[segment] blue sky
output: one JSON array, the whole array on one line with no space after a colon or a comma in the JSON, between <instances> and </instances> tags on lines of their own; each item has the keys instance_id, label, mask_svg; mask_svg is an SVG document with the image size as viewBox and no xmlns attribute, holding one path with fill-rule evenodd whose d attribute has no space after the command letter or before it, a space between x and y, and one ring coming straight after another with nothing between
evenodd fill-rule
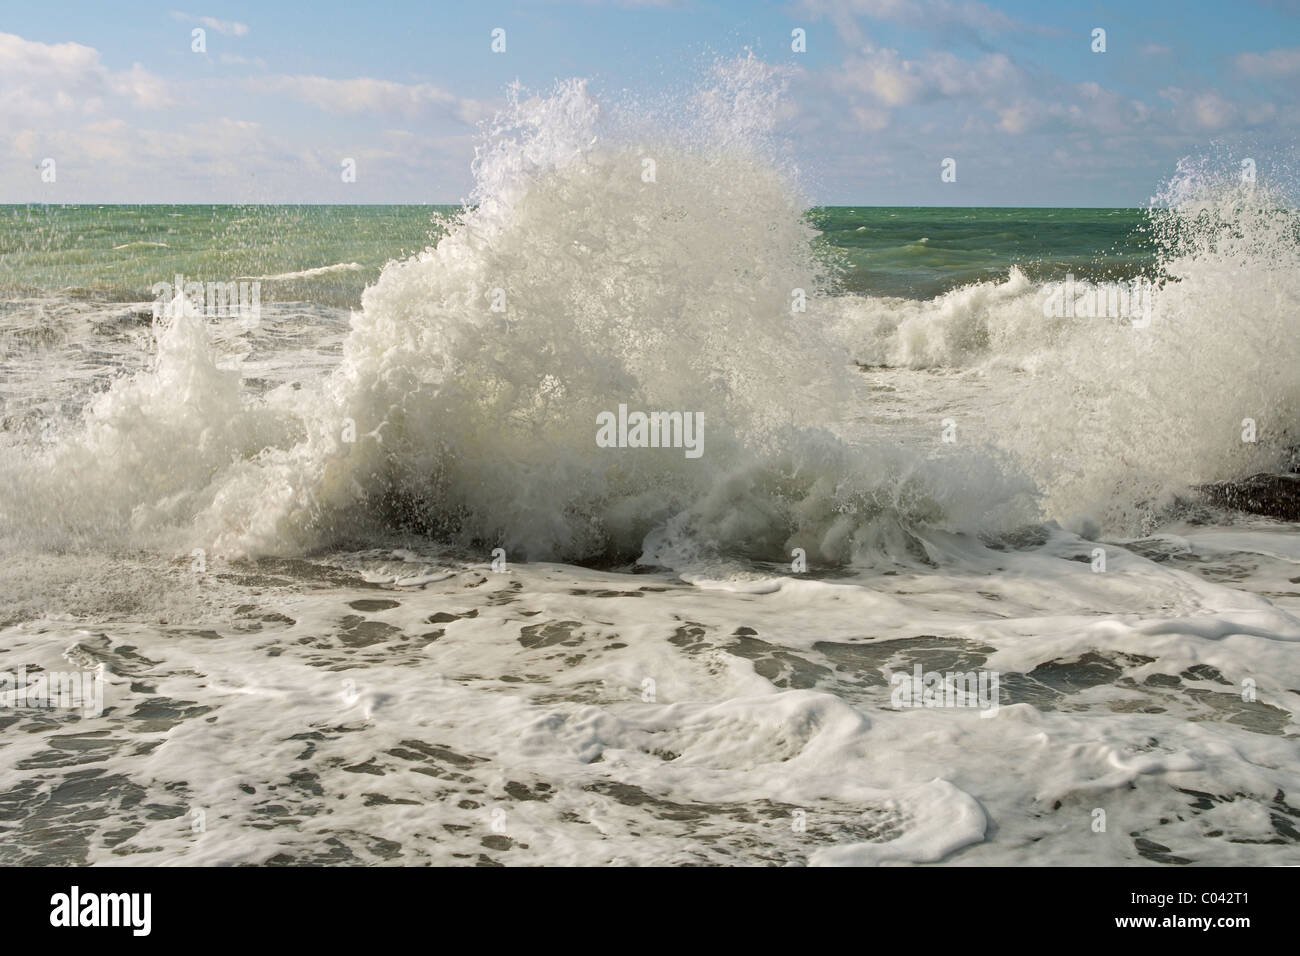
<instances>
[{"instance_id":1,"label":"blue sky","mask_svg":"<svg viewBox=\"0 0 1300 956\"><path fill-rule=\"evenodd\" d=\"M1144 205L1180 157L1213 150L1256 159L1261 177L1282 175L1295 156L1300 119L1300 1L1100 3L982 2L978 0L807 0L779 3L684 0L442 2L199 3L68 2L6 5L0 21L0 202L458 202L468 194L477 123L494 114L512 81L543 92L563 77L590 77L594 91L679 102L715 58L753 53L792 72L777 122L813 199L824 202L895 205ZM940 162L957 159L957 182L940 182ZM357 160L356 182L342 183L341 158ZM491 52L491 30L506 30L506 52ZM806 53L791 51L791 30L806 30ZM1093 29L1106 30L1106 52L1091 51ZM55 159L55 181L42 182L40 164ZM191 50L194 28L205 30L206 51ZM688 110L664 122L690 123Z\"/></svg>"}]
</instances>

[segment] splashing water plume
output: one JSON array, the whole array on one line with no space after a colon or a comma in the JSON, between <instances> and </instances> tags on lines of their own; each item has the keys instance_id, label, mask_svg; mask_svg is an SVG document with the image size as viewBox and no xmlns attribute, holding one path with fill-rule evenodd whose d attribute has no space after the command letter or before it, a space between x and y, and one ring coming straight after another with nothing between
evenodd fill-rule
<instances>
[{"instance_id":1,"label":"splashing water plume","mask_svg":"<svg viewBox=\"0 0 1300 956\"><path fill-rule=\"evenodd\" d=\"M888 510L944 513L917 481L915 461L888 449L867 459L821 432L847 388L844 356L789 307L794 289L813 297L829 286L796 190L763 151L780 75L749 57L694 99L710 129L689 137L672 133L646 146L646 116L605 118L584 82L561 83L550 95L526 97L517 89L477 154L473 200L434 248L389 266L365 294L336 371L315 390L279 389L259 400L239 395L239 372L215 365L199 318L180 309L160 332L156 367L118 385L92 407L82 437L19 470L18 486L55 482L78 506L56 516L35 506L25 516L43 532L153 535L229 555L293 554L399 528L428 533L462 544L499 544L524 557L579 560L640 553L647 533L670 525L705 549L782 556L792 536L812 537L827 558L844 559L852 511L871 501L862 522ZM596 415L619 406L692 412L703 422L705 457L696 462L669 448L622 455L594 444ZM640 143L618 132L636 128Z\"/></svg>"},{"instance_id":2,"label":"splashing water plume","mask_svg":"<svg viewBox=\"0 0 1300 956\"><path fill-rule=\"evenodd\" d=\"M1064 516L1091 512L1104 526L1131 534L1148 532L1173 500L1198 484L1282 469L1294 450L1300 413L1300 342L1286 323L1300 308L1300 219L1284 186L1243 182L1236 164L1186 161L1152 203L1149 224L1160 251L1161 273L1148 328L1134 328L1129 321L1086 321L1047 355L1021 409L1021 431L1014 443L1047 494L1048 513Z\"/></svg>"}]
</instances>

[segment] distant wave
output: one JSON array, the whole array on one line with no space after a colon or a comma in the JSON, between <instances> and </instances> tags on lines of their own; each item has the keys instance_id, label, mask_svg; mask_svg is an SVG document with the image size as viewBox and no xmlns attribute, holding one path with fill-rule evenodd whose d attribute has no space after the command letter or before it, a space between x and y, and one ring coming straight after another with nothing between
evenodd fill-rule
<instances>
[{"instance_id":1,"label":"distant wave","mask_svg":"<svg viewBox=\"0 0 1300 956\"><path fill-rule=\"evenodd\" d=\"M244 280L265 281L274 281L307 278L337 272L362 270L364 268L361 264L355 262L339 263L297 271L277 274L239 277Z\"/></svg>"}]
</instances>

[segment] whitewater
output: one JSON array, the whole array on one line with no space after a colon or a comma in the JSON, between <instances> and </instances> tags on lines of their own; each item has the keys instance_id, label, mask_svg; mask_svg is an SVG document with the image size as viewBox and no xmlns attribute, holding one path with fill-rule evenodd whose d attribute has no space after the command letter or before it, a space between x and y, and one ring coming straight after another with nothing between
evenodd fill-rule
<instances>
[{"instance_id":1,"label":"whitewater","mask_svg":"<svg viewBox=\"0 0 1300 956\"><path fill-rule=\"evenodd\" d=\"M1186 161L1159 192L1147 226L1159 250L1148 322L1048 315L1046 285L1018 269L923 300L842 293L836 260L817 245L797 171L772 142L780 74L750 58L729 66L687 103L692 123L664 129L663 111L597 97L582 80L515 96L482 136L472 198L424 251L388 263L354 310L265 302L258 325L213 319L180 294L157 323L9 346L5 388L55 403L54 418L0 431L0 672L89 670L103 677L103 713L0 707L5 863L768 864L1299 864L1300 538L1296 524L1209 505L1200 486L1293 467L1300 400L1298 224L1285 188L1242 184L1220 162ZM621 408L691 412L707 424L702 455L598 443L598 423ZM899 675L997 674L997 706L898 706Z\"/></svg>"}]
</instances>

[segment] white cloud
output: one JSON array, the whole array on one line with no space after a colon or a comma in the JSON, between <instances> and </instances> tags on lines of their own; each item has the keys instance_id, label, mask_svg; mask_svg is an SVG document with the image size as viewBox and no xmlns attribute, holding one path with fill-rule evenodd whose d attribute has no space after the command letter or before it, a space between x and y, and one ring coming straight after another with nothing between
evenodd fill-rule
<instances>
[{"instance_id":1,"label":"white cloud","mask_svg":"<svg viewBox=\"0 0 1300 956\"><path fill-rule=\"evenodd\" d=\"M1174 86L1160 91L1160 96L1172 103L1175 123L1185 129L1218 133L1229 129L1246 128L1273 122L1277 117L1277 109L1274 103L1254 101L1242 103L1234 103L1216 91L1188 91Z\"/></svg>"},{"instance_id":2,"label":"white cloud","mask_svg":"<svg viewBox=\"0 0 1300 956\"><path fill-rule=\"evenodd\" d=\"M199 24L222 35L234 37L242 37L248 34L250 28L245 24L233 21L225 21L207 16L196 16L180 11L172 11L171 15L174 20Z\"/></svg>"},{"instance_id":3,"label":"white cloud","mask_svg":"<svg viewBox=\"0 0 1300 956\"><path fill-rule=\"evenodd\" d=\"M1165 103L1157 107L1093 81L1069 84L1044 71L1023 69L1002 52L967 58L947 52L928 52L911 59L892 49L867 46L821 77L827 95L839 100L836 110L847 122L844 128L872 132L905 126L896 115L906 111L908 135L923 135L926 122L937 122L946 130L958 129L976 139L1037 134L1102 137L1115 143L1130 143L1137 137L1225 134L1278 121L1278 107L1255 98L1244 101L1223 91L1169 88L1159 92ZM1277 71L1290 66L1287 59L1272 56L1269 68Z\"/></svg>"},{"instance_id":4,"label":"white cloud","mask_svg":"<svg viewBox=\"0 0 1300 956\"><path fill-rule=\"evenodd\" d=\"M164 81L150 73L137 63L128 72L110 73L106 76L107 87L114 95L127 98L136 108L153 110L166 108L174 102Z\"/></svg>"},{"instance_id":5,"label":"white cloud","mask_svg":"<svg viewBox=\"0 0 1300 956\"><path fill-rule=\"evenodd\" d=\"M281 75L247 80L247 87L258 92L283 94L330 113L344 115L368 113L393 113L412 118L431 113L442 114L472 124L488 115L490 108L478 101L462 98L429 84L412 85L370 78L340 80L304 75Z\"/></svg>"},{"instance_id":6,"label":"white cloud","mask_svg":"<svg viewBox=\"0 0 1300 956\"><path fill-rule=\"evenodd\" d=\"M977 0L825 0L802 0L795 6L795 11L816 19L827 18L833 23L843 39L853 46L861 46L867 39L857 22L858 18L893 23L910 28L938 33L961 33L973 38L1004 34L1031 33L1042 35L1055 35L1057 31L1019 21Z\"/></svg>"},{"instance_id":7,"label":"white cloud","mask_svg":"<svg viewBox=\"0 0 1300 956\"><path fill-rule=\"evenodd\" d=\"M1247 75L1259 77L1276 77L1287 76L1300 72L1300 48L1290 48L1288 49L1277 49L1263 53L1252 52L1239 54L1235 60L1237 68Z\"/></svg>"},{"instance_id":8,"label":"white cloud","mask_svg":"<svg viewBox=\"0 0 1300 956\"><path fill-rule=\"evenodd\" d=\"M1203 128L1209 130L1218 130L1230 125L1235 115L1235 109L1229 102L1216 92L1212 91L1195 96L1191 102L1192 111L1198 124Z\"/></svg>"},{"instance_id":9,"label":"white cloud","mask_svg":"<svg viewBox=\"0 0 1300 956\"><path fill-rule=\"evenodd\" d=\"M891 118L888 111L875 109L867 107L854 107L851 112L858 125L863 129L871 132L875 132L885 129L890 123Z\"/></svg>"},{"instance_id":10,"label":"white cloud","mask_svg":"<svg viewBox=\"0 0 1300 956\"><path fill-rule=\"evenodd\" d=\"M266 61L262 58L250 58L239 55L226 53L221 53L218 57L218 62L228 65L256 66L262 68L266 68Z\"/></svg>"},{"instance_id":11,"label":"white cloud","mask_svg":"<svg viewBox=\"0 0 1300 956\"><path fill-rule=\"evenodd\" d=\"M98 113L106 106L105 101L115 99L134 108L154 110L172 105L173 101L163 81L137 64L128 71L112 71L103 65L98 50L76 43L48 44L26 40L14 34L0 33L0 116L43 116L53 113Z\"/></svg>"},{"instance_id":12,"label":"white cloud","mask_svg":"<svg viewBox=\"0 0 1300 956\"><path fill-rule=\"evenodd\" d=\"M931 53L921 60L908 60L892 49L867 49L860 55L848 59L834 81L841 89L868 94L886 107L898 107L924 100L986 96L1020 80L1021 73L1004 54L992 54L974 62L964 60L950 53Z\"/></svg>"},{"instance_id":13,"label":"white cloud","mask_svg":"<svg viewBox=\"0 0 1300 956\"><path fill-rule=\"evenodd\" d=\"M1004 109L999 111L999 118L998 127L1004 131L1013 134L1019 134L1028 129L1031 121L1030 112L1022 105Z\"/></svg>"},{"instance_id":14,"label":"white cloud","mask_svg":"<svg viewBox=\"0 0 1300 956\"><path fill-rule=\"evenodd\" d=\"M108 69L96 48L76 43L47 44L0 32L0 201L27 201L38 188L67 202L198 201L453 201L467 191L474 133L465 126L488 114L493 106L452 94L430 84L406 84L370 78L335 80L313 76L220 76L180 82L162 80L138 64L123 70ZM286 132L274 116L300 107L304 102L344 117L305 131ZM365 178L346 190L337 170L344 154L364 160ZM390 126L411 124L418 134L391 129L380 134L356 131L358 121L385 116ZM45 156L58 158L58 186L41 186L35 163ZM158 110L173 103L173 95L186 101L187 111L158 114L158 124L141 121L135 110ZM266 110L271 119L258 115L261 123L204 107L215 102L240 110ZM339 141L355 144L343 151Z\"/></svg>"}]
</instances>

